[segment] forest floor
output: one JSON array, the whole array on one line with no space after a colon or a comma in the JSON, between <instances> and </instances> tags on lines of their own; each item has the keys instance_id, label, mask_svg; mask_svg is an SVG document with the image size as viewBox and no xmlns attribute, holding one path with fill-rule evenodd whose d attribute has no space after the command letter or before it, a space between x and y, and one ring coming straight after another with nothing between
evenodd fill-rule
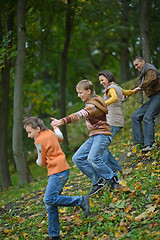
<instances>
[{"instance_id":1,"label":"forest floor","mask_svg":"<svg viewBox=\"0 0 160 240\"><path fill-rule=\"evenodd\" d=\"M160 193L159 177L160 169L158 160L160 156L159 150L156 149L144 155L140 152L135 153L129 152L125 155L128 159L123 168L123 174L119 176L122 181L121 187L112 193L109 192L109 186L107 186L100 192L94 196L90 197L90 215L86 220L83 216L83 213L79 207L70 208L64 207L59 208L60 214L61 235L63 239L84 239L88 240L95 239L107 239L111 240L124 239L134 240L141 239L145 240L160 239L160 221L159 206L160 200L159 191ZM47 215L43 201L44 192L47 182L47 177L38 177L37 181L26 185L20 188L16 187L11 187L1 193L0 214L0 239L48 239L48 235L47 231L48 225ZM91 182L72 164L69 180L66 185L62 194L67 195L83 195L88 193L91 189ZM156 146L159 147L159 142Z\"/></svg>"},{"instance_id":2,"label":"forest floor","mask_svg":"<svg viewBox=\"0 0 160 240\"><path fill-rule=\"evenodd\" d=\"M156 132L155 137L156 141L154 150L145 154L135 148L131 152L129 149L132 144L132 133L130 119L132 113L137 107L134 98L129 98L123 106L126 121L125 128L113 140L110 149L123 168L123 173L117 175L121 180L120 187L112 193L109 192L109 186L107 185L97 194L90 198L90 214L87 219L84 218L82 210L78 207L71 208L67 207L59 207L59 213L62 239L67 240L82 239L89 240L96 239L101 240L105 239L112 240L145 240L160 239L160 212L159 208L160 204L160 186L159 182L160 176L160 164L159 166L160 153L159 149L160 145L160 124L157 124L155 130ZM30 167L31 171L36 181L17 188L17 184L1 192L0 197L0 239L6 240L11 239L21 240L26 239L43 240L48 239L48 224L47 213L43 201L44 192L47 184L47 173L45 168L41 168L34 163L30 163ZM72 162L71 156L67 158L70 166L70 177L62 193L64 195L86 195L92 188L90 180L84 175L80 171ZM12 181L17 178L16 173L12 173Z\"/></svg>"}]
</instances>

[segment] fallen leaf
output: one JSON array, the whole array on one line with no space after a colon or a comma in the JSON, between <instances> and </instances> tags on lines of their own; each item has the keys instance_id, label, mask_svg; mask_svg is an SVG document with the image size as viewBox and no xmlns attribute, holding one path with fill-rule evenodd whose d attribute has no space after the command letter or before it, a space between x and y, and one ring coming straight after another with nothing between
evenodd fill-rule
<instances>
[{"instance_id":1,"label":"fallen leaf","mask_svg":"<svg viewBox=\"0 0 160 240\"><path fill-rule=\"evenodd\" d=\"M126 187L127 183L127 182L122 179L122 181L118 183L124 187Z\"/></svg>"},{"instance_id":2,"label":"fallen leaf","mask_svg":"<svg viewBox=\"0 0 160 240\"><path fill-rule=\"evenodd\" d=\"M132 153L136 153L137 151L137 149L135 145L133 149L132 148Z\"/></svg>"},{"instance_id":3,"label":"fallen leaf","mask_svg":"<svg viewBox=\"0 0 160 240\"><path fill-rule=\"evenodd\" d=\"M25 222L25 219L24 218L20 218L19 217L18 222L21 223Z\"/></svg>"},{"instance_id":4,"label":"fallen leaf","mask_svg":"<svg viewBox=\"0 0 160 240\"><path fill-rule=\"evenodd\" d=\"M127 214L126 217L129 221L133 220L133 216Z\"/></svg>"},{"instance_id":5,"label":"fallen leaf","mask_svg":"<svg viewBox=\"0 0 160 240\"><path fill-rule=\"evenodd\" d=\"M156 208L155 204L154 206L149 207L146 211L136 217L135 218L136 221L140 221L147 216L148 216L149 213L154 212L154 211Z\"/></svg>"},{"instance_id":6,"label":"fallen leaf","mask_svg":"<svg viewBox=\"0 0 160 240\"><path fill-rule=\"evenodd\" d=\"M122 236L121 232L116 231L115 234L116 239L117 238L121 238Z\"/></svg>"},{"instance_id":7,"label":"fallen leaf","mask_svg":"<svg viewBox=\"0 0 160 240\"><path fill-rule=\"evenodd\" d=\"M123 172L123 174L127 175L131 173L132 169L133 168L128 168L130 169L125 169Z\"/></svg>"},{"instance_id":8,"label":"fallen leaf","mask_svg":"<svg viewBox=\"0 0 160 240\"><path fill-rule=\"evenodd\" d=\"M98 221L101 222L103 221L103 218L101 214L98 218Z\"/></svg>"},{"instance_id":9,"label":"fallen leaf","mask_svg":"<svg viewBox=\"0 0 160 240\"><path fill-rule=\"evenodd\" d=\"M132 154L132 152L128 152L127 155L127 157L130 157Z\"/></svg>"},{"instance_id":10,"label":"fallen leaf","mask_svg":"<svg viewBox=\"0 0 160 240\"><path fill-rule=\"evenodd\" d=\"M68 187L64 187L63 190L69 190L73 187L69 186Z\"/></svg>"},{"instance_id":11,"label":"fallen leaf","mask_svg":"<svg viewBox=\"0 0 160 240\"><path fill-rule=\"evenodd\" d=\"M59 211L61 213L66 213L66 208L64 207L62 208L60 208Z\"/></svg>"},{"instance_id":12,"label":"fallen leaf","mask_svg":"<svg viewBox=\"0 0 160 240\"><path fill-rule=\"evenodd\" d=\"M109 208L115 208L115 204L112 202L109 204Z\"/></svg>"},{"instance_id":13,"label":"fallen leaf","mask_svg":"<svg viewBox=\"0 0 160 240\"><path fill-rule=\"evenodd\" d=\"M73 218L75 224L76 223L77 225L81 225L82 221L79 215L75 215Z\"/></svg>"},{"instance_id":14,"label":"fallen leaf","mask_svg":"<svg viewBox=\"0 0 160 240\"><path fill-rule=\"evenodd\" d=\"M124 232L122 233L127 233L127 231L126 227L122 226L120 226L119 225L118 230Z\"/></svg>"},{"instance_id":15,"label":"fallen leaf","mask_svg":"<svg viewBox=\"0 0 160 240\"><path fill-rule=\"evenodd\" d=\"M121 200L117 202L116 202L115 206L117 207L115 208L124 208L125 204L126 203L122 200Z\"/></svg>"},{"instance_id":16,"label":"fallen leaf","mask_svg":"<svg viewBox=\"0 0 160 240\"><path fill-rule=\"evenodd\" d=\"M129 205L125 208L124 207L124 211L127 213L132 209L132 205L131 204Z\"/></svg>"}]
</instances>

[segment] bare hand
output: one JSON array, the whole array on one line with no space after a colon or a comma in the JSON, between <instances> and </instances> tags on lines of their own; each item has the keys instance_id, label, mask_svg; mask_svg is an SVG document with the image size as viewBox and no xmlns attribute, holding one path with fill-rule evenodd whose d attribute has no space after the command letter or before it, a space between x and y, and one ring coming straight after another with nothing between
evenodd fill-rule
<instances>
[{"instance_id":1,"label":"bare hand","mask_svg":"<svg viewBox=\"0 0 160 240\"><path fill-rule=\"evenodd\" d=\"M122 102L124 102L126 97L128 96L123 95L122 98Z\"/></svg>"},{"instance_id":2,"label":"bare hand","mask_svg":"<svg viewBox=\"0 0 160 240\"><path fill-rule=\"evenodd\" d=\"M51 117L51 120L53 120L51 123L51 125L53 128L61 125L61 121L57 119Z\"/></svg>"},{"instance_id":3,"label":"bare hand","mask_svg":"<svg viewBox=\"0 0 160 240\"><path fill-rule=\"evenodd\" d=\"M142 90L140 89L142 88L138 87L134 89L136 94L137 93L138 93Z\"/></svg>"}]
</instances>

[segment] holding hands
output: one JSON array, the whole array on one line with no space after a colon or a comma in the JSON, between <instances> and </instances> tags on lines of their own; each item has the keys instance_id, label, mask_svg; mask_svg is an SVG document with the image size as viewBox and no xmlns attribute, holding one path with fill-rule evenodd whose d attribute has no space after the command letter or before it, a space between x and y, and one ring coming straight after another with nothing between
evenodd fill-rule
<instances>
[{"instance_id":1,"label":"holding hands","mask_svg":"<svg viewBox=\"0 0 160 240\"><path fill-rule=\"evenodd\" d=\"M138 87L134 89L136 94L137 93L138 93L142 90L140 89L142 88Z\"/></svg>"}]
</instances>

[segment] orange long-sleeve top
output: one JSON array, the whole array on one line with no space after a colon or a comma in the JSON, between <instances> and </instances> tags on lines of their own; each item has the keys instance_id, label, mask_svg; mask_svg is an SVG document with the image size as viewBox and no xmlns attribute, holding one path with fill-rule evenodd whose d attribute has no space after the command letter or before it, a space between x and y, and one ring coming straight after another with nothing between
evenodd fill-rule
<instances>
[{"instance_id":1,"label":"orange long-sleeve top","mask_svg":"<svg viewBox=\"0 0 160 240\"><path fill-rule=\"evenodd\" d=\"M34 143L36 147L38 155L37 164L40 166L47 166L48 173L48 177L49 176L53 174L61 172L66 170L69 169L69 166L66 159L65 155L62 150L57 138L54 132L50 130L44 130L46 131L41 131L38 137L36 138Z\"/></svg>"}]
</instances>

